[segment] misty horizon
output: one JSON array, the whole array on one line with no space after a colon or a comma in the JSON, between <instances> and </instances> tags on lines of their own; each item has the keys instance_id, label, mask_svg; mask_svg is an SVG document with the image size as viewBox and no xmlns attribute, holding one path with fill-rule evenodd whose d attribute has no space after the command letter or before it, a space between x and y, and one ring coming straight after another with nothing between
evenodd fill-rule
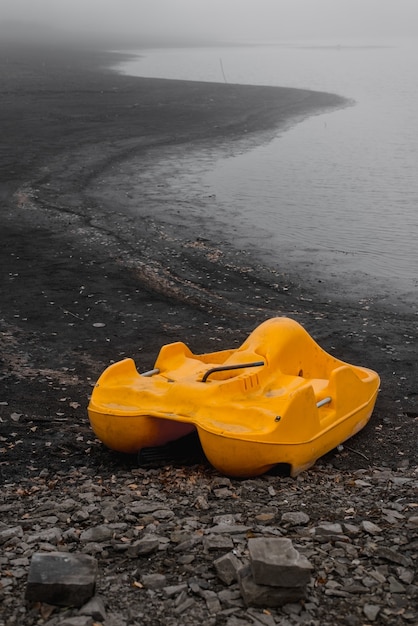
<instances>
[{"instance_id":1,"label":"misty horizon","mask_svg":"<svg viewBox=\"0 0 418 626\"><path fill-rule=\"evenodd\" d=\"M295 40L331 40L337 43L344 39L382 40L418 37L418 2L413 0L210 0L136 0L83 0L62 1L50 0L3 0L0 16L0 29L3 37L21 39L61 38L88 41L114 41L130 43L153 42L159 44L181 42L198 44L219 43L242 43Z\"/></svg>"}]
</instances>

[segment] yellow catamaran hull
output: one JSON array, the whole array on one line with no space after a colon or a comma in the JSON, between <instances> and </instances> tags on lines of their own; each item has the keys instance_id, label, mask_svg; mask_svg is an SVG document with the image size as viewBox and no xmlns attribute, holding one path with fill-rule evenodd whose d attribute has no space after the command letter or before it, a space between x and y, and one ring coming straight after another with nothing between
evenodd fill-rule
<instances>
[{"instance_id":1,"label":"yellow catamaran hull","mask_svg":"<svg viewBox=\"0 0 418 626\"><path fill-rule=\"evenodd\" d=\"M184 343L179 342L162 346L152 372L139 374L132 359L126 359L108 367L99 379L93 391L88 409L90 422L96 436L109 448L126 453L135 453L144 448L161 446L197 430L204 453L211 464L221 472L229 476L246 477L259 475L282 463L289 464L293 477L312 465L317 459L362 429L370 419L375 403L380 381L378 374L367 368L347 364L326 353L297 322L287 318L272 318L256 328L239 348L200 355L194 355Z\"/></svg>"}]
</instances>

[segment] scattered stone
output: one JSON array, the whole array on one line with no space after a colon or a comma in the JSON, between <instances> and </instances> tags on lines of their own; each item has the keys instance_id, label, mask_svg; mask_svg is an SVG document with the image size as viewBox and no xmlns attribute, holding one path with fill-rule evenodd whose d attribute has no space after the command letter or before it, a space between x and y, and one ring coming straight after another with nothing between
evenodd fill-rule
<instances>
[{"instance_id":1,"label":"scattered stone","mask_svg":"<svg viewBox=\"0 0 418 626\"><path fill-rule=\"evenodd\" d=\"M133 558L150 554L158 550L160 543L159 537L152 535L145 535L144 537L138 540L133 542L127 549L127 553L129 557Z\"/></svg>"},{"instance_id":2,"label":"scattered stone","mask_svg":"<svg viewBox=\"0 0 418 626\"><path fill-rule=\"evenodd\" d=\"M12 539L22 539L24 534L21 526L14 526L12 527L6 527L0 530L0 545L4 544Z\"/></svg>"},{"instance_id":3,"label":"scattered stone","mask_svg":"<svg viewBox=\"0 0 418 626\"><path fill-rule=\"evenodd\" d=\"M381 528L377 525L369 521L365 520L364 519L361 523L361 528L366 532L373 535L377 535L381 533Z\"/></svg>"},{"instance_id":4,"label":"scattered stone","mask_svg":"<svg viewBox=\"0 0 418 626\"><path fill-rule=\"evenodd\" d=\"M0 533L0 602L10 624L40 623L51 626L91 626L94 622L106 626L126 626L134 623L149 626L153 623L214 625L241 622L249 626L291 625L331 623L394 623L400 616L405 625L418 623L416 572L418 538L414 520L417 508L412 496L417 485L416 467L411 461L410 468L399 471L400 476L410 476L412 481L392 481L393 471L387 468L343 473L321 466L296 480L269 476L257 479L222 481L214 472L188 467L166 467L156 470L132 469L96 478L89 467L24 480L22 485L5 484L2 490ZM34 554L48 555L97 556L100 571L97 588L102 600L93 595L79 606L58 610L43 599L25 604L26 581ZM285 549L289 545L313 567L305 572L284 570L272 585L276 572L269 561L278 553L266 542L259 573L251 546L255 540L272 541ZM326 521L320 500L324 493L335 505L326 509ZM353 488L353 478L367 480L372 488ZM193 506L199 494L206 499L208 509ZM360 517L365 510L373 510L373 522ZM224 499L213 490L227 488ZM301 587L283 587L291 582Z\"/></svg>"},{"instance_id":5,"label":"scattered stone","mask_svg":"<svg viewBox=\"0 0 418 626\"><path fill-rule=\"evenodd\" d=\"M405 588L395 577L391 576L390 576L388 580L389 580L389 589L390 593L400 594L401 593L405 593L406 589Z\"/></svg>"},{"instance_id":6,"label":"scattered stone","mask_svg":"<svg viewBox=\"0 0 418 626\"><path fill-rule=\"evenodd\" d=\"M85 605L83 605L79 611L80 614L83 615L91 616L95 622L103 622L106 617L106 612L103 600L100 596L96 595L91 598Z\"/></svg>"},{"instance_id":7,"label":"scattered stone","mask_svg":"<svg viewBox=\"0 0 418 626\"><path fill-rule=\"evenodd\" d=\"M254 609L249 608L247 612L253 621L255 626L275 626L276 622L273 616L267 611L263 612L259 612Z\"/></svg>"},{"instance_id":8,"label":"scattered stone","mask_svg":"<svg viewBox=\"0 0 418 626\"><path fill-rule=\"evenodd\" d=\"M214 534L212 535L221 534L226 534L230 535L245 534L251 530L251 527L243 525L232 524L228 523L221 523L212 527L207 530L207 534Z\"/></svg>"},{"instance_id":9,"label":"scattered stone","mask_svg":"<svg viewBox=\"0 0 418 626\"><path fill-rule=\"evenodd\" d=\"M200 595L205 599L206 603L209 613L215 614L221 612L221 605L217 595L214 591L208 590L201 590Z\"/></svg>"},{"instance_id":10,"label":"scattered stone","mask_svg":"<svg viewBox=\"0 0 418 626\"><path fill-rule=\"evenodd\" d=\"M49 554L35 553L32 557L26 590L26 599L30 602L45 602L52 605L80 607L92 597L95 589L98 566L96 559L89 555L58 552Z\"/></svg>"},{"instance_id":11,"label":"scattered stone","mask_svg":"<svg viewBox=\"0 0 418 626\"><path fill-rule=\"evenodd\" d=\"M218 593L218 597L224 607L229 608L242 607L243 603L240 591L238 587L234 586L233 588L223 589Z\"/></svg>"},{"instance_id":12,"label":"scattered stone","mask_svg":"<svg viewBox=\"0 0 418 626\"><path fill-rule=\"evenodd\" d=\"M61 539L63 537L59 528L48 528L37 533L29 535L26 540L28 544L46 542L56 546Z\"/></svg>"},{"instance_id":13,"label":"scattered stone","mask_svg":"<svg viewBox=\"0 0 418 626\"><path fill-rule=\"evenodd\" d=\"M391 548L384 546L378 546L376 549L376 554L382 558L394 563L402 565L406 567L410 566L412 563L411 559L407 557L395 550Z\"/></svg>"},{"instance_id":14,"label":"scattered stone","mask_svg":"<svg viewBox=\"0 0 418 626\"><path fill-rule=\"evenodd\" d=\"M396 568L399 579L406 584L411 584L414 579L415 575L415 573L412 569L408 569L404 567L400 567Z\"/></svg>"},{"instance_id":15,"label":"scattered stone","mask_svg":"<svg viewBox=\"0 0 418 626\"><path fill-rule=\"evenodd\" d=\"M407 527L411 529L418 529L418 516L412 516L408 518L407 523Z\"/></svg>"},{"instance_id":16,"label":"scattered stone","mask_svg":"<svg viewBox=\"0 0 418 626\"><path fill-rule=\"evenodd\" d=\"M114 531L107 525L99 525L88 529L81 533L80 538L80 542L99 542L109 540L113 537Z\"/></svg>"},{"instance_id":17,"label":"scattered stone","mask_svg":"<svg viewBox=\"0 0 418 626\"><path fill-rule=\"evenodd\" d=\"M141 582L146 588L153 589L157 589L165 587L167 583L167 579L165 575L159 574L146 574L141 576Z\"/></svg>"},{"instance_id":18,"label":"scattered stone","mask_svg":"<svg viewBox=\"0 0 418 626\"><path fill-rule=\"evenodd\" d=\"M220 557L214 561L214 566L217 574L220 579L227 585L229 585L233 582L237 581L237 574L238 570L242 567L241 561L231 552Z\"/></svg>"},{"instance_id":19,"label":"scattered stone","mask_svg":"<svg viewBox=\"0 0 418 626\"><path fill-rule=\"evenodd\" d=\"M142 515L155 512L164 510L161 502L140 500L137 500L129 503L129 509L131 513L138 515ZM170 509L165 509L169 511L171 513Z\"/></svg>"},{"instance_id":20,"label":"scattered stone","mask_svg":"<svg viewBox=\"0 0 418 626\"><path fill-rule=\"evenodd\" d=\"M343 534L343 529L340 523L323 522L317 526L314 530L315 536L326 537L331 537L341 535Z\"/></svg>"},{"instance_id":21,"label":"scattered stone","mask_svg":"<svg viewBox=\"0 0 418 626\"><path fill-rule=\"evenodd\" d=\"M261 585L256 583L253 578L251 567L249 565L242 568L238 571L238 577L241 593L246 606L253 606L276 607L282 606L290 602L297 602L305 597L305 587L281 587L266 585Z\"/></svg>"},{"instance_id":22,"label":"scattered stone","mask_svg":"<svg viewBox=\"0 0 418 626\"><path fill-rule=\"evenodd\" d=\"M262 585L269 585L277 587L301 587L305 586L309 583L312 570L313 569L307 558L303 556L294 548L290 539L284 538L253 538L248 540L248 546L253 576L255 583Z\"/></svg>"},{"instance_id":23,"label":"scattered stone","mask_svg":"<svg viewBox=\"0 0 418 626\"><path fill-rule=\"evenodd\" d=\"M164 588L163 590L166 596L169 597L175 596L183 592L186 592L188 587L186 583L181 583L183 584L169 586L165 587Z\"/></svg>"},{"instance_id":24,"label":"scattered stone","mask_svg":"<svg viewBox=\"0 0 418 626\"><path fill-rule=\"evenodd\" d=\"M223 550L229 550L233 548L233 542L231 538L227 536L221 535L209 535L203 538L203 544L205 551Z\"/></svg>"},{"instance_id":25,"label":"scattered stone","mask_svg":"<svg viewBox=\"0 0 418 626\"><path fill-rule=\"evenodd\" d=\"M300 526L307 525L310 520L309 515L303 512L299 511L289 512L284 513L281 517L281 522L286 524L290 524L292 526Z\"/></svg>"},{"instance_id":26,"label":"scattered stone","mask_svg":"<svg viewBox=\"0 0 418 626\"><path fill-rule=\"evenodd\" d=\"M230 617L226 623L226 626L253 626L251 625L255 623L252 619L251 621L245 619L239 618L233 615L234 616Z\"/></svg>"},{"instance_id":27,"label":"scattered stone","mask_svg":"<svg viewBox=\"0 0 418 626\"><path fill-rule=\"evenodd\" d=\"M174 612L177 615L181 615L181 614L195 606L196 603L194 599L190 597L187 597L183 602L175 607Z\"/></svg>"}]
</instances>

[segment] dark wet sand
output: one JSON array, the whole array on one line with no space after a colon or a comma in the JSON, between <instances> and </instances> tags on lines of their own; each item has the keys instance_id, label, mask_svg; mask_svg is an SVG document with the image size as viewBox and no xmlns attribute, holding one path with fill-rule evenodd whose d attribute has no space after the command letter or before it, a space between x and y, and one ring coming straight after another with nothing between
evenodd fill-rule
<instances>
[{"instance_id":1,"label":"dark wet sand","mask_svg":"<svg viewBox=\"0 0 418 626\"><path fill-rule=\"evenodd\" d=\"M343 452L330 453L325 460L341 468L417 462L416 437L418 430L416 340L417 313L371 298L350 301L294 276L261 265L253 254L234 248L208 220L194 221L184 214L179 227L175 208L165 194L164 171L157 169L160 159L200 147L206 150L237 149L265 140L288 121L343 104L339 97L299 90L157 80L120 76L106 69L112 61L111 55L83 52L3 49L0 62L2 93L0 104L1 133L0 226L1 307L0 477L6 480L43 469L85 464L86 457L102 471L114 471L124 460L91 443L86 408L92 383L111 360L134 356L141 371L151 368L161 345L182 339L196 352L236 346L261 320L283 314L299 320L323 347L344 360L373 368L381 374L382 386L373 418L367 428L349 442ZM148 175L142 189L132 183L129 165L134 159ZM195 199L185 191L185 206L189 200L191 217ZM48 456L40 452L49 441Z\"/></svg>"}]
</instances>

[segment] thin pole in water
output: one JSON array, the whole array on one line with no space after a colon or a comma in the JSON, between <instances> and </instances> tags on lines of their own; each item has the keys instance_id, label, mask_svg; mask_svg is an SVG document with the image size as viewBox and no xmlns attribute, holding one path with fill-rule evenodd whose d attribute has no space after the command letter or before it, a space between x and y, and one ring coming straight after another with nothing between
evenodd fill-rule
<instances>
[{"instance_id":1,"label":"thin pole in water","mask_svg":"<svg viewBox=\"0 0 418 626\"><path fill-rule=\"evenodd\" d=\"M223 66L222 60L220 57L219 62L220 60L220 65L222 73L224 80L225 83L229 82L227 81Z\"/></svg>"}]
</instances>

